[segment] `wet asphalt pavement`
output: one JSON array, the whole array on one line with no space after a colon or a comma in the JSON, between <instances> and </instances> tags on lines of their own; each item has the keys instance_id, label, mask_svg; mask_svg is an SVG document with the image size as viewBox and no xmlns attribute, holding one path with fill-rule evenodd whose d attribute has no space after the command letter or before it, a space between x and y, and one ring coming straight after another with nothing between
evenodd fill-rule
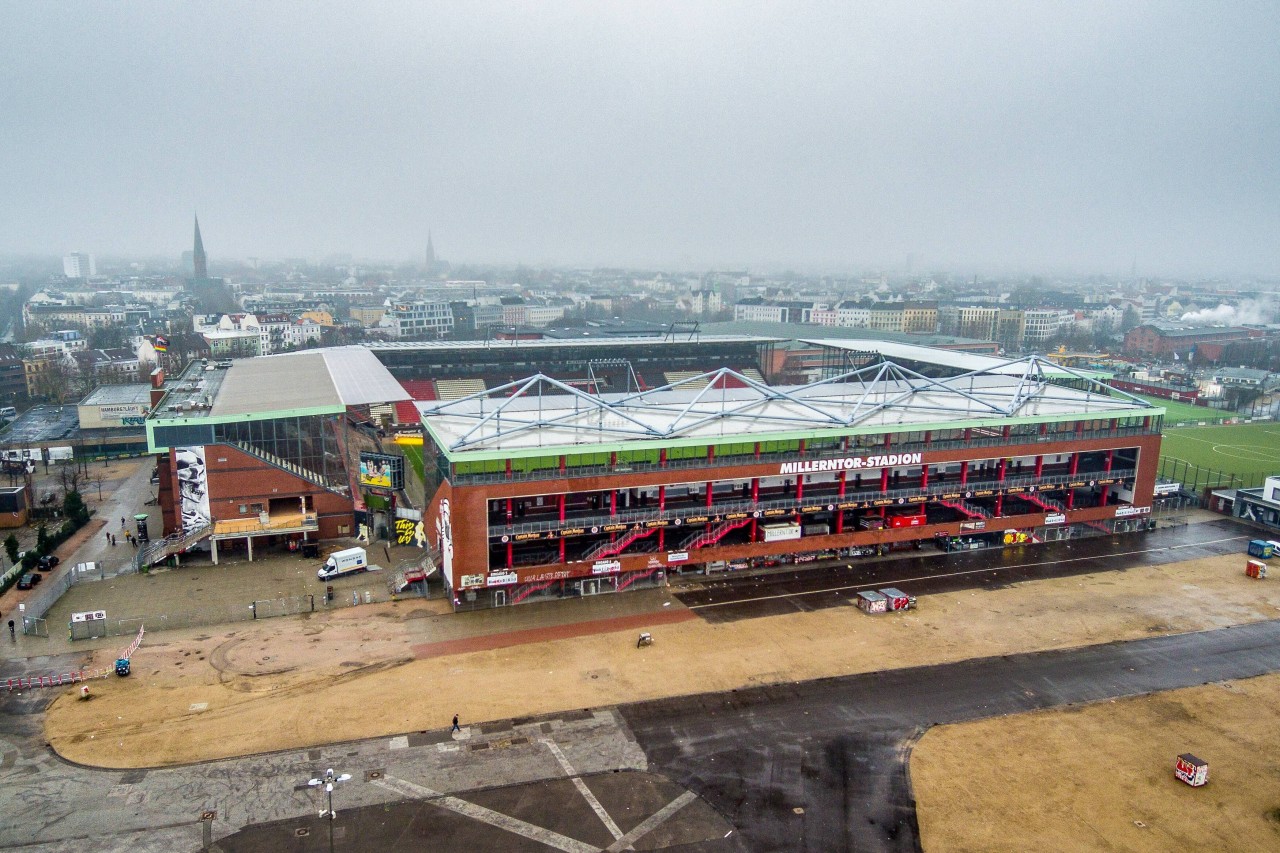
<instances>
[{"instance_id":1,"label":"wet asphalt pavement","mask_svg":"<svg viewBox=\"0 0 1280 853\"><path fill-rule=\"evenodd\" d=\"M1024 581L1154 565L1233 553L1244 555L1247 541L1258 534L1225 518L1221 521L1170 527L1139 533L1100 536L1034 545L944 553L929 547L912 555L842 560L828 566L755 575L729 576L675 591L676 598L708 622L724 622L846 605L862 590L895 587L916 596L967 589L994 588Z\"/></svg>"},{"instance_id":2,"label":"wet asphalt pavement","mask_svg":"<svg viewBox=\"0 0 1280 853\"><path fill-rule=\"evenodd\" d=\"M911 744L930 726L1255 676L1280 670L1280 620L1224 629L1059 651L1008 656L642 703L619 709L650 761L649 768L701 796L736 827L745 849L756 851L913 851L921 848L907 766Z\"/></svg>"}]
</instances>

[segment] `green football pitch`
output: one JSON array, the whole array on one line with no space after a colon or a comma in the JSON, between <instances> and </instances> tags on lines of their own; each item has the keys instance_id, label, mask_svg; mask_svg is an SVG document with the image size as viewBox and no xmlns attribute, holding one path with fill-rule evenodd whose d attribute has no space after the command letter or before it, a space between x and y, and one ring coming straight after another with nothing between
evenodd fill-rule
<instances>
[{"instance_id":1,"label":"green football pitch","mask_svg":"<svg viewBox=\"0 0 1280 853\"><path fill-rule=\"evenodd\" d=\"M416 473L419 480L423 479L424 473L423 448L421 444L400 444L398 446L402 453Z\"/></svg>"},{"instance_id":2,"label":"green football pitch","mask_svg":"<svg viewBox=\"0 0 1280 853\"><path fill-rule=\"evenodd\" d=\"M1166 427L1181 423L1197 424L1202 423L1219 423L1223 420L1238 417L1235 413L1219 409L1197 406L1191 404L1141 395L1135 395L1155 406L1159 406L1166 409L1164 420Z\"/></svg>"},{"instance_id":3,"label":"green football pitch","mask_svg":"<svg viewBox=\"0 0 1280 853\"><path fill-rule=\"evenodd\" d=\"M1280 423L1264 422L1238 425L1168 428L1164 433L1161 454L1161 476L1179 480L1188 486L1210 484L1257 486L1267 476L1280 475Z\"/></svg>"}]
</instances>

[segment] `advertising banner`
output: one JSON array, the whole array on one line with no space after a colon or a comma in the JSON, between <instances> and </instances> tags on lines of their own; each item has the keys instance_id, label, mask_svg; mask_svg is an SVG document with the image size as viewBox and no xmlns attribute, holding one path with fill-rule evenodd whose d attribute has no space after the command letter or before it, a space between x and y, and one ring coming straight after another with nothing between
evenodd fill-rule
<instances>
[{"instance_id":1,"label":"advertising banner","mask_svg":"<svg viewBox=\"0 0 1280 853\"><path fill-rule=\"evenodd\" d=\"M359 479L360 485L369 487L396 490L403 489L403 457L361 452L359 466L360 470Z\"/></svg>"}]
</instances>

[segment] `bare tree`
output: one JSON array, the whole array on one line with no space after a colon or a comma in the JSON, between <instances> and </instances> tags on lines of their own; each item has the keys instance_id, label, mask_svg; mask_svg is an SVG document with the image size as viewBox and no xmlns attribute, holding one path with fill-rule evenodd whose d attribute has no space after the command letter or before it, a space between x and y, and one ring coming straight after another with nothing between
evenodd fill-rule
<instances>
[{"instance_id":1,"label":"bare tree","mask_svg":"<svg viewBox=\"0 0 1280 853\"><path fill-rule=\"evenodd\" d=\"M64 495L72 491L77 492L81 492L81 487L86 481L85 473L81 471L79 465L68 465L64 464L59 467L58 482Z\"/></svg>"},{"instance_id":2,"label":"bare tree","mask_svg":"<svg viewBox=\"0 0 1280 853\"><path fill-rule=\"evenodd\" d=\"M98 500L102 502L102 486L106 479L105 475L101 470L97 470L88 476L88 481L96 487L98 495Z\"/></svg>"}]
</instances>

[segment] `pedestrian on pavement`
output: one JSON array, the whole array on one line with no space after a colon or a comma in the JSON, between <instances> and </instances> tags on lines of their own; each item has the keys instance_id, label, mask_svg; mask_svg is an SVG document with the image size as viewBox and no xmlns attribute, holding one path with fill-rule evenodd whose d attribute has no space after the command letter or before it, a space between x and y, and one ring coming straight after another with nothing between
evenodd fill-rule
<instances>
[{"instance_id":1,"label":"pedestrian on pavement","mask_svg":"<svg viewBox=\"0 0 1280 853\"><path fill-rule=\"evenodd\" d=\"M11 636L11 640L16 642L15 623L13 619L8 620L8 626Z\"/></svg>"},{"instance_id":2,"label":"pedestrian on pavement","mask_svg":"<svg viewBox=\"0 0 1280 853\"><path fill-rule=\"evenodd\" d=\"M459 724L459 718L457 714L455 714L452 719L452 727L451 732L460 732L461 730ZM12 621L10 624L12 625Z\"/></svg>"},{"instance_id":3,"label":"pedestrian on pavement","mask_svg":"<svg viewBox=\"0 0 1280 853\"><path fill-rule=\"evenodd\" d=\"M121 522L121 528L122 530L126 529L126 519L122 516L120 520Z\"/></svg>"},{"instance_id":4,"label":"pedestrian on pavement","mask_svg":"<svg viewBox=\"0 0 1280 853\"><path fill-rule=\"evenodd\" d=\"M110 543L111 539L111 534L109 531L105 531L105 536L108 542Z\"/></svg>"}]
</instances>

